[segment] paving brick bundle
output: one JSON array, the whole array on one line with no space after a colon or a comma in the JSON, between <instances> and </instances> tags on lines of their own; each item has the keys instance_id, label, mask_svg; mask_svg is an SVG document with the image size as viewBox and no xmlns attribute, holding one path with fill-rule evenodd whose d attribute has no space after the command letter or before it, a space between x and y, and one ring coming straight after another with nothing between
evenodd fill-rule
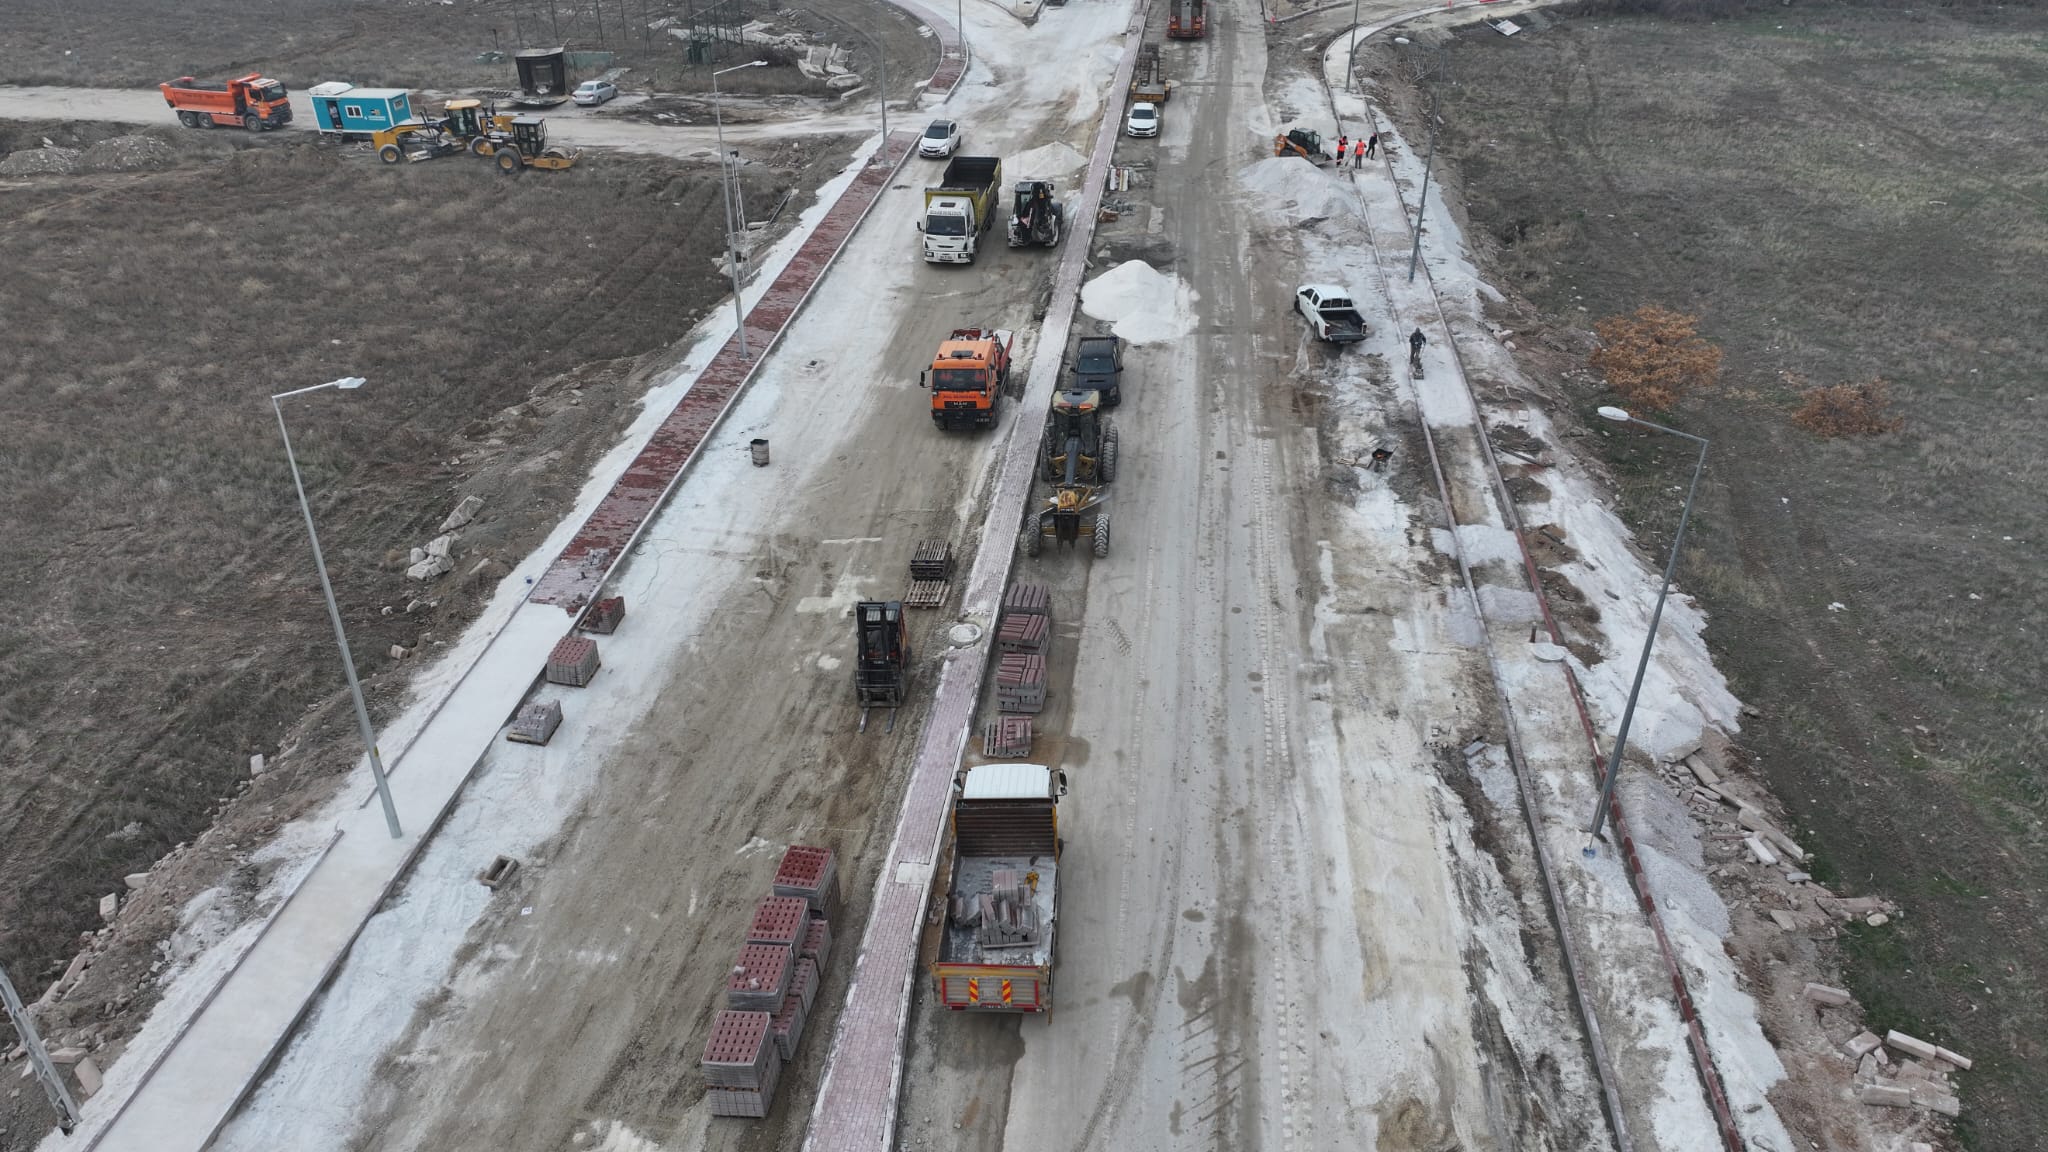
<instances>
[{"instance_id":1,"label":"paving brick bundle","mask_svg":"<svg viewBox=\"0 0 2048 1152\"><path fill-rule=\"evenodd\" d=\"M809 922L809 903L801 897L768 896L761 899L758 903L746 937L748 943L778 945L790 948L794 954L804 944Z\"/></svg>"},{"instance_id":2,"label":"paving brick bundle","mask_svg":"<svg viewBox=\"0 0 2048 1152\"><path fill-rule=\"evenodd\" d=\"M562 710L560 702L551 700L526 704L520 708L507 732L507 740L539 745L546 745L562 721Z\"/></svg>"},{"instance_id":3,"label":"paving brick bundle","mask_svg":"<svg viewBox=\"0 0 2048 1152\"><path fill-rule=\"evenodd\" d=\"M828 961L832 945L830 922L822 916L812 916L809 921L804 942L799 952L801 958L813 962L816 968L822 972Z\"/></svg>"},{"instance_id":4,"label":"paving brick bundle","mask_svg":"<svg viewBox=\"0 0 2048 1152\"><path fill-rule=\"evenodd\" d=\"M1041 654L1013 653L999 657L997 676L997 702L999 710L1006 713L1037 713L1043 709L1046 695L1046 674L1045 659Z\"/></svg>"},{"instance_id":5,"label":"paving brick bundle","mask_svg":"<svg viewBox=\"0 0 2048 1152\"><path fill-rule=\"evenodd\" d=\"M574 686L586 686L593 678L601 665L596 642L584 636L568 636L559 641L550 654L546 667L546 680L551 683Z\"/></svg>"},{"instance_id":6,"label":"paving brick bundle","mask_svg":"<svg viewBox=\"0 0 2048 1152\"><path fill-rule=\"evenodd\" d=\"M714 1088L753 1090L772 1089L781 1058L771 1038L772 1013L764 1011L721 1010L714 1018L702 1059L702 1067L707 1084Z\"/></svg>"},{"instance_id":7,"label":"paving brick bundle","mask_svg":"<svg viewBox=\"0 0 2048 1152\"><path fill-rule=\"evenodd\" d=\"M978 940L985 947L1021 946L1037 943L1041 923L1033 894L1016 869L996 869L992 878L991 891L979 895L976 900L978 915Z\"/></svg>"},{"instance_id":8,"label":"paving brick bundle","mask_svg":"<svg viewBox=\"0 0 2048 1152\"><path fill-rule=\"evenodd\" d=\"M815 961L805 958L797 961L791 981L790 991L792 995L800 996L807 1012L811 1009L815 1002L821 980L820 970Z\"/></svg>"},{"instance_id":9,"label":"paving brick bundle","mask_svg":"<svg viewBox=\"0 0 2048 1152\"><path fill-rule=\"evenodd\" d=\"M773 891L776 896L801 897L808 900L811 912L829 917L836 915L838 906L837 865L836 854L830 849L793 844L785 853L774 876Z\"/></svg>"},{"instance_id":10,"label":"paving brick bundle","mask_svg":"<svg viewBox=\"0 0 2048 1152\"><path fill-rule=\"evenodd\" d=\"M788 990L793 971L794 950L786 945L748 944L743 946L729 976L727 987L728 1008L743 1011L773 1012L778 1009Z\"/></svg>"},{"instance_id":11,"label":"paving brick bundle","mask_svg":"<svg viewBox=\"0 0 2048 1152\"><path fill-rule=\"evenodd\" d=\"M770 1059L762 1078L761 1088L750 1089L713 1086L708 1090L708 1102L712 1116L764 1119L773 1103L773 1096L778 1085L783 1061L772 1034L772 1022L769 1033L764 1039L764 1046ZM760 1013L765 1019L768 1013Z\"/></svg>"},{"instance_id":12,"label":"paving brick bundle","mask_svg":"<svg viewBox=\"0 0 2048 1152\"><path fill-rule=\"evenodd\" d=\"M608 635L615 633L625 614L624 597L616 596L599 600L585 616L581 628L588 633Z\"/></svg>"},{"instance_id":13,"label":"paving brick bundle","mask_svg":"<svg viewBox=\"0 0 2048 1152\"><path fill-rule=\"evenodd\" d=\"M1024 758L1030 755L1033 736L1033 722L1029 715L1004 715L989 721L984 727L984 755L993 758Z\"/></svg>"},{"instance_id":14,"label":"paving brick bundle","mask_svg":"<svg viewBox=\"0 0 2048 1152\"><path fill-rule=\"evenodd\" d=\"M809 1006L802 996L793 992L785 997L781 1009L774 1014L771 1029L775 1045L783 1061L793 1060L809 1013Z\"/></svg>"},{"instance_id":15,"label":"paving brick bundle","mask_svg":"<svg viewBox=\"0 0 2048 1152\"><path fill-rule=\"evenodd\" d=\"M1001 614L1005 618L1011 615L1051 615L1051 600L1049 586L1043 583L1031 582L1017 582L1010 585L1003 600Z\"/></svg>"},{"instance_id":16,"label":"paving brick bundle","mask_svg":"<svg viewBox=\"0 0 2048 1152\"><path fill-rule=\"evenodd\" d=\"M1046 650L1050 635L1050 617L1043 614L1019 614L1006 615L998 629L996 641L998 654L1023 653L1043 654Z\"/></svg>"},{"instance_id":17,"label":"paving brick bundle","mask_svg":"<svg viewBox=\"0 0 2048 1152\"><path fill-rule=\"evenodd\" d=\"M950 542L946 540L928 540L919 543L916 547L909 565L910 574L914 580L945 580L950 576L953 566L953 558Z\"/></svg>"}]
</instances>

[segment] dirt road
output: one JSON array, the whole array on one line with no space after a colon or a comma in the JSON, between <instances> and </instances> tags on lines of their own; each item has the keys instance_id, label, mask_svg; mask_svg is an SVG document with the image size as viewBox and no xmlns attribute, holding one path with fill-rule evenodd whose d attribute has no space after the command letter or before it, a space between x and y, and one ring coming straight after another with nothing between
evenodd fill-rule
<instances>
[{"instance_id":1,"label":"dirt road","mask_svg":"<svg viewBox=\"0 0 2048 1152\"><path fill-rule=\"evenodd\" d=\"M847 681L852 635L845 613L855 599L900 594L915 541L953 535L974 518L992 437L946 436L932 428L916 379L943 335L956 324L991 323L1029 335L1052 262L1044 251L1005 249L997 232L972 268L929 267L916 258L919 188L936 169L913 161L870 217L708 452L714 463L696 472L636 552L630 576L674 589L674 606L633 608L633 626L666 633L666 653L643 665L611 667L576 707L597 709L569 753L508 748L483 771L404 894L375 919L310 1024L220 1144L225 1149L490 1147L559 1150L577 1135L604 1141L626 1131L667 1145L726 1146L796 1138L781 1118L808 1114L816 1035L794 1067L770 1130L708 1122L694 1061L753 900L765 891L772 846L799 840L832 844L851 865L842 883L851 907L839 939L857 940L878 852L868 836L892 804L919 713L858 736ZM412 917L438 917L476 889L468 854L490 850L493 805L526 806L534 795L492 784L532 772L550 792L567 764L585 780L558 785L584 797L552 841L527 857L516 889L495 899L454 956L420 954ZM1100 102L1080 69L1020 91L969 87L948 107L973 123L975 144L1053 174L1087 137ZM1122 31L1121 13L1098 9L1047 35L1010 27L1014 66L1042 75ZM836 961L811 1028L829 1031L851 957ZM718 449L769 436L776 463L757 471ZM418 1012L391 997L422 966L430 967ZM940 643L921 619L915 647L929 656Z\"/></svg>"},{"instance_id":2,"label":"dirt road","mask_svg":"<svg viewBox=\"0 0 2048 1152\"><path fill-rule=\"evenodd\" d=\"M900 1143L903 1148L1424 1148L1595 1147L1606 1138L1577 1039L1556 996L1540 916L1520 908L1501 872L1516 867L1512 833L1481 832L1445 776L1449 755L1493 724L1484 661L1445 591L1445 566L1402 507L1417 500L1414 474L1362 474L1330 457L1386 383L1383 360L1306 343L1289 305L1305 259L1298 233L1261 214L1239 179L1269 148L1273 126L1317 111L1269 82L1256 4L1214 4L1209 39L1165 48L1176 87L1159 141L1125 140L1117 158L1141 173L1133 208L1097 237L1105 267L1136 257L1177 275L1191 292L1182 332L1134 350L1124 410L1114 553L1107 561L1053 555L1021 565L1019 578L1047 579L1077 655L1056 723L1074 788L1064 806L1058 1007L1049 1020L955 1016L921 1003ZM1377 428L1399 447L1402 428Z\"/></svg>"}]
</instances>

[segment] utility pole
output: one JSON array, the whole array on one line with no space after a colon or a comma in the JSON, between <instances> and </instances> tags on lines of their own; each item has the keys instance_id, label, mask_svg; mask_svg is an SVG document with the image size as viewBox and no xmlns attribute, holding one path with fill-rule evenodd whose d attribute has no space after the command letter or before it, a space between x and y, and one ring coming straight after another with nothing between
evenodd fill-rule
<instances>
[{"instance_id":1,"label":"utility pole","mask_svg":"<svg viewBox=\"0 0 2048 1152\"><path fill-rule=\"evenodd\" d=\"M1347 93L1353 91L1353 74L1355 70L1355 57L1358 38L1358 26L1359 4L1358 0L1354 0L1351 18L1350 39L1347 55L1347 64L1345 89Z\"/></svg>"},{"instance_id":2,"label":"utility pole","mask_svg":"<svg viewBox=\"0 0 2048 1152\"><path fill-rule=\"evenodd\" d=\"M734 240L734 191L737 181L737 152L728 153L723 143L722 124L717 77L728 72L765 65L765 61L753 60L733 67L716 71L711 74L715 123L721 166L721 191L726 217L726 242L729 272L732 284L739 351L743 359L750 359L745 328L745 315L742 297L742 285ZM739 224L744 225L743 216Z\"/></svg>"},{"instance_id":3,"label":"utility pole","mask_svg":"<svg viewBox=\"0 0 2048 1152\"><path fill-rule=\"evenodd\" d=\"M79 1122L79 1110L60 1074L47 1055L43 1041L3 967L0 967L0 996L20 1042L58 1117L58 1127L68 1135Z\"/></svg>"},{"instance_id":4,"label":"utility pole","mask_svg":"<svg viewBox=\"0 0 2048 1152\"><path fill-rule=\"evenodd\" d=\"M1438 117L1438 98L1442 79L1440 75L1432 79L1431 91L1429 151L1425 167L1425 178L1418 204L1408 280L1411 284L1416 276L1426 203L1433 166L1434 153L1436 148ZM1439 63L1436 72L1448 74L1448 61L1444 46L1437 49Z\"/></svg>"}]
</instances>

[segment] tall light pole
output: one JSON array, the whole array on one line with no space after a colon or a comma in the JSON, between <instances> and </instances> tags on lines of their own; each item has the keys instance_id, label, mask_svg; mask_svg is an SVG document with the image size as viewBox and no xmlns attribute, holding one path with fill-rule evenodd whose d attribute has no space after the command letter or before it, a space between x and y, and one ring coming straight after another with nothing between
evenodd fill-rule
<instances>
[{"instance_id":1,"label":"tall light pole","mask_svg":"<svg viewBox=\"0 0 2048 1152\"><path fill-rule=\"evenodd\" d=\"M1358 0L1353 0L1353 5L1349 35L1350 39L1347 56L1347 66L1345 90L1349 94L1353 89L1353 73L1355 69L1355 56L1358 39L1358 22L1359 4Z\"/></svg>"},{"instance_id":2,"label":"tall light pole","mask_svg":"<svg viewBox=\"0 0 2048 1152\"><path fill-rule=\"evenodd\" d=\"M1419 262L1419 251L1437 136L1438 112L1438 94L1441 81L1440 75L1432 82L1431 91L1429 152L1425 167L1425 177L1418 203L1408 282L1413 283ZM1449 69L1443 46L1437 48L1439 64L1438 71L1445 72Z\"/></svg>"},{"instance_id":3,"label":"tall light pole","mask_svg":"<svg viewBox=\"0 0 2048 1152\"><path fill-rule=\"evenodd\" d=\"M283 399L332 387L351 391L366 383L361 377L347 377L325 383L272 395L272 400L304 517L322 589L340 651L362 738L368 753L370 767L390 834L395 840L403 836L377 746L374 730L368 713L325 564L303 483L290 442L280 403Z\"/></svg>"},{"instance_id":4,"label":"tall light pole","mask_svg":"<svg viewBox=\"0 0 2048 1152\"><path fill-rule=\"evenodd\" d=\"M723 145L721 111L717 77L730 72L766 65L766 61L758 59L711 73L715 125L721 170L721 190L725 213L728 266L732 284L739 349L743 359L750 358L744 324L744 309L741 297L741 280L738 268L734 241L733 196L731 181L737 178L736 168ZM736 170L729 171L729 163Z\"/></svg>"},{"instance_id":5,"label":"tall light pole","mask_svg":"<svg viewBox=\"0 0 2048 1152\"><path fill-rule=\"evenodd\" d=\"M1644 642L1639 662L1610 755L1599 801L1588 830L1589 842L1584 850L1589 857L1595 850L1592 841L1599 838L1616 785L1628 734L1657 633L1662 611L1679 556L1710 442L1705 438L1638 418L1618 407L1603 406L1597 410L1603 418L1620 423L1638 425L1696 442L1700 450Z\"/></svg>"}]
</instances>

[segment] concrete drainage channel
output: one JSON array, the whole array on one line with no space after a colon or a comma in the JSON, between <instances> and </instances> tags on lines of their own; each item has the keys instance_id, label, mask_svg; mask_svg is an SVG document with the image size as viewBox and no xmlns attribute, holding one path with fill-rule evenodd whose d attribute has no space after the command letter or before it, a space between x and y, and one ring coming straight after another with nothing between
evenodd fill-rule
<instances>
[{"instance_id":1,"label":"concrete drainage channel","mask_svg":"<svg viewBox=\"0 0 2048 1152\"><path fill-rule=\"evenodd\" d=\"M1118 136L1120 100L1111 98L1098 129L1071 235L1067 237L1022 399L1008 427L1001 468L963 600L962 621L948 636L954 645L944 655L935 696L877 888L804 1143L804 1152L887 1152L894 1138L917 955L954 776L970 736L988 661L989 639L1017 551L1012 542L1024 514L1037 466L1037 430L1051 400L1065 351L1109 165ZM1149 6L1139 3L1125 34L1121 61L1109 91L1113 96L1129 85Z\"/></svg>"}]
</instances>

